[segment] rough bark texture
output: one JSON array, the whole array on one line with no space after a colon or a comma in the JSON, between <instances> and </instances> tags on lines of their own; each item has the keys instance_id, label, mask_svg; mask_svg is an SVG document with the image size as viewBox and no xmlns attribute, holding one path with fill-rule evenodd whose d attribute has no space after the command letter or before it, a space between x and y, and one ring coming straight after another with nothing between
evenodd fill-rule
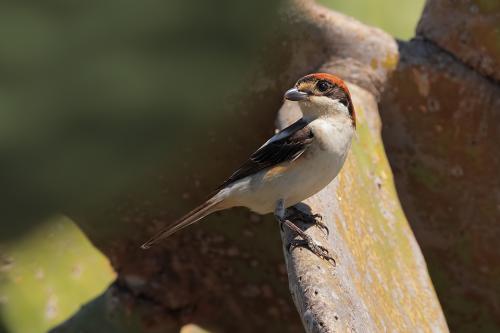
<instances>
[{"instance_id":1,"label":"rough bark texture","mask_svg":"<svg viewBox=\"0 0 500 333\"><path fill-rule=\"evenodd\" d=\"M446 0L427 1L420 23L417 29L417 34L434 42L444 51L448 52L465 64L486 77L490 77L500 82L500 2L496 0L460 0L456 1Z\"/></svg>"},{"instance_id":2,"label":"rough bark texture","mask_svg":"<svg viewBox=\"0 0 500 333\"><path fill-rule=\"evenodd\" d=\"M428 263L430 272L452 332L495 332L500 330L500 273L499 269L500 251L498 240L500 233L500 148L500 87L499 83L500 41L498 33L500 29L500 6L498 1L436 1L428 2L418 29L418 38L407 43L400 43L401 61L388 86L381 104L381 114L384 125L383 134L385 145L395 176L396 184L404 208Z\"/></svg>"},{"instance_id":3,"label":"rough bark texture","mask_svg":"<svg viewBox=\"0 0 500 333\"><path fill-rule=\"evenodd\" d=\"M118 281L103 296L88 305L54 332L72 332L78 330L117 332L174 332L187 322L218 332L298 332L303 330L291 304L286 286L287 270L282 263L276 223L272 217L262 218L238 209L218 214L148 251L140 251L137 246L149 235L199 202L272 133L272 121L280 105L282 93L301 75L320 69L339 75L349 81L359 118L358 135L347 163L340 176L322 192L305 203L314 211L323 215L331 231L327 239L313 228L308 230L337 256L338 267L334 268L305 250L296 249L290 254L285 252L291 290L303 323L308 332L379 331L412 331L416 328L426 331L447 332L447 327L418 246L401 210L380 138L380 125L376 103L390 72L395 68L398 57L396 42L380 30L367 27L352 19L317 6L311 1L291 1L286 11L280 13L280 27L262 55L262 66L237 103L233 101L230 110L214 114L213 127L208 136L194 133L193 139L169 154L174 156L162 175L152 176L152 184L147 193L127 194L116 200L121 203L96 215L74 210L71 214L90 238L111 260L118 273ZM293 106L285 105L278 121L280 127L293 117ZM288 243L290 235L284 234L284 246Z\"/></svg>"}]
</instances>

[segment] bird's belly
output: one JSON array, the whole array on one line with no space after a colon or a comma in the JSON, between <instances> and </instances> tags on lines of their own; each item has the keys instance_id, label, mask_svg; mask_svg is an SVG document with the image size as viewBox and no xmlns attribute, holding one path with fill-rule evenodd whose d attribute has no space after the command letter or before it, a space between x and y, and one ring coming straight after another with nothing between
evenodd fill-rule
<instances>
[{"instance_id":1,"label":"bird's belly","mask_svg":"<svg viewBox=\"0 0 500 333\"><path fill-rule=\"evenodd\" d=\"M253 211L262 214L270 213L274 211L278 200L283 199L286 207L292 206L308 198L318 192L331 182L336 177L344 162L346 156L341 156L334 154L328 154L324 152L321 154L305 154L292 162L283 163L263 171L252 177L242 181L246 182L246 190L242 191L238 199L239 205L247 207Z\"/></svg>"}]
</instances>

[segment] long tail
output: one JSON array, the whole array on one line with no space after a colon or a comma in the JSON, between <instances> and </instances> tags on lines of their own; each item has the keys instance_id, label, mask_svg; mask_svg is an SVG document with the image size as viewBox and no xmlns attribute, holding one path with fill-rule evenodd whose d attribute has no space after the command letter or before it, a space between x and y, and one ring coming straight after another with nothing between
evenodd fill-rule
<instances>
[{"instance_id":1,"label":"long tail","mask_svg":"<svg viewBox=\"0 0 500 333\"><path fill-rule=\"evenodd\" d=\"M160 240L168 237L180 230L197 222L208 215L218 210L218 204L222 202L223 198L220 198L220 196L216 195L201 205L197 207L175 222L159 231L156 235L140 246L143 249L147 249Z\"/></svg>"}]
</instances>

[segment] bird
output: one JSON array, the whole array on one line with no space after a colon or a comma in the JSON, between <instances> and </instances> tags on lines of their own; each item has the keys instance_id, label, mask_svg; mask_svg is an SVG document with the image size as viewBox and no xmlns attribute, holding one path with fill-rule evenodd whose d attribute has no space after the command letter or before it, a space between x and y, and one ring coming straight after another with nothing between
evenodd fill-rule
<instances>
[{"instance_id":1,"label":"bird","mask_svg":"<svg viewBox=\"0 0 500 333\"><path fill-rule=\"evenodd\" d=\"M214 195L172 224L165 227L140 247L145 250L160 240L168 237L182 229L195 223L212 213L234 207L243 206L258 214L266 214L273 213L280 224L288 227L302 239L296 241L307 247L317 256L334 261L333 257L328 254L328 250L316 242L289 219L289 211L298 215L301 220L312 221L323 227L320 215L301 212L296 205L323 189L338 175L347 157L356 128L356 116L349 89L342 79L329 73L313 73L300 78L293 87L285 92L283 99L298 103L303 117L273 136L252 154L245 163L214 191Z\"/></svg>"}]
</instances>

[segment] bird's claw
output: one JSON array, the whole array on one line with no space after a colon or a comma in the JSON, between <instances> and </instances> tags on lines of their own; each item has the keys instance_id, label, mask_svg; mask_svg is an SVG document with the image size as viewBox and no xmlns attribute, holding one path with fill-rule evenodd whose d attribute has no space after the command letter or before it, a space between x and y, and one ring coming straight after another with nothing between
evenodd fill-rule
<instances>
[{"instance_id":1,"label":"bird's claw","mask_svg":"<svg viewBox=\"0 0 500 333\"><path fill-rule=\"evenodd\" d=\"M309 249L313 253L317 256L332 263L335 268L336 262L335 258L330 255L328 249L321 245L316 243L311 239L293 239L287 246L287 250L289 253L296 247L305 247Z\"/></svg>"},{"instance_id":2,"label":"bird's claw","mask_svg":"<svg viewBox=\"0 0 500 333\"><path fill-rule=\"evenodd\" d=\"M321 222L316 220L315 224L325 232L326 236L330 235L329 234L329 230L325 223Z\"/></svg>"},{"instance_id":3,"label":"bird's claw","mask_svg":"<svg viewBox=\"0 0 500 333\"><path fill-rule=\"evenodd\" d=\"M325 233L328 237L329 233L329 230L325 223L321 222L323 221L323 217L322 215L317 213L313 214L306 213L299 209L295 207L292 207L290 216L304 223L309 224L314 224L325 231Z\"/></svg>"}]
</instances>

